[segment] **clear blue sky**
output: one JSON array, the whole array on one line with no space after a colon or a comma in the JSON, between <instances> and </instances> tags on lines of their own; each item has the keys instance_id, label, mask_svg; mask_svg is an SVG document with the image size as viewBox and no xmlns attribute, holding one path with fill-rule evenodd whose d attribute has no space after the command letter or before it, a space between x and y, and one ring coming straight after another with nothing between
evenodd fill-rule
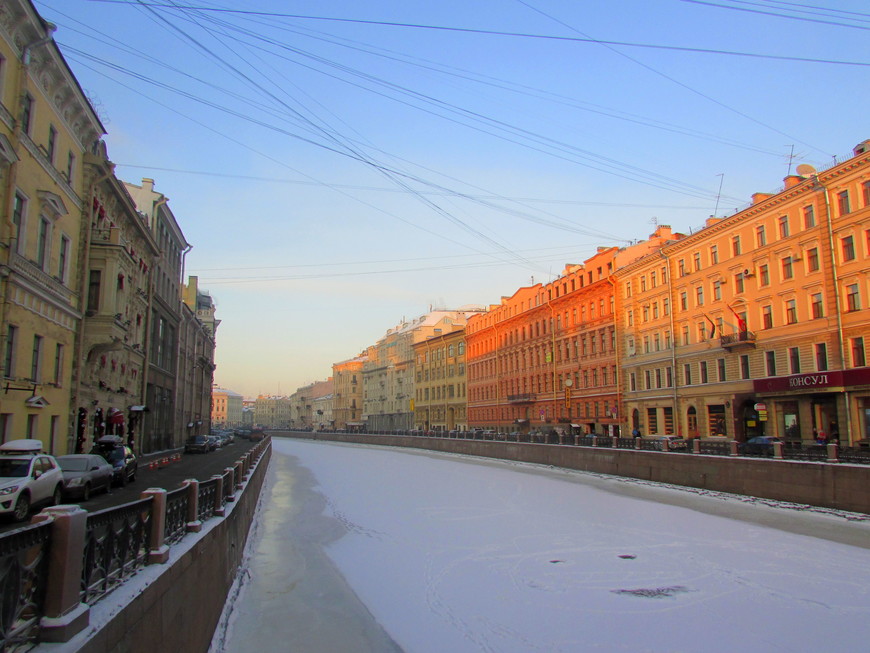
<instances>
[{"instance_id":1,"label":"clear blue sky","mask_svg":"<svg viewBox=\"0 0 870 653\"><path fill-rule=\"evenodd\" d=\"M640 0L581 2L546 0L339 1L221 0L36 0L38 10L58 27L55 38L107 127L109 152L123 180L156 179L193 247L186 268L216 300L219 319L216 382L243 394L290 393L301 385L330 376L332 363L352 357L402 319L424 314L429 308L495 303L524 284L546 280L605 246L646 238L658 222L684 231L701 226L710 214L727 215L748 202L752 192L777 190L792 164L826 165L868 137L870 8L864 0L823 2Z\"/></svg>"}]
</instances>

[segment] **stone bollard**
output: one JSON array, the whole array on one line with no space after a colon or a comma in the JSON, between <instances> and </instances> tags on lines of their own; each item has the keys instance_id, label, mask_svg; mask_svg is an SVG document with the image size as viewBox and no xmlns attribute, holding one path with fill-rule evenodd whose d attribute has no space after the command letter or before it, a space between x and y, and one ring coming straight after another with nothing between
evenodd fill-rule
<instances>
[{"instance_id":1,"label":"stone bollard","mask_svg":"<svg viewBox=\"0 0 870 653\"><path fill-rule=\"evenodd\" d=\"M235 463L234 468L235 469L234 476L235 481L234 488L237 490L241 490L243 486L244 478L243 479L244 471L244 460L240 460Z\"/></svg>"},{"instance_id":2,"label":"stone bollard","mask_svg":"<svg viewBox=\"0 0 870 653\"><path fill-rule=\"evenodd\" d=\"M736 440L731 440L730 443L730 456L739 456L738 443Z\"/></svg>"},{"instance_id":3,"label":"stone bollard","mask_svg":"<svg viewBox=\"0 0 870 653\"><path fill-rule=\"evenodd\" d=\"M619 445L618 441L620 439L616 436L611 436L611 445L613 449L617 449Z\"/></svg>"},{"instance_id":4,"label":"stone bollard","mask_svg":"<svg viewBox=\"0 0 870 653\"><path fill-rule=\"evenodd\" d=\"M638 450L642 449L642 438L640 437L635 437L634 440L634 448Z\"/></svg>"},{"instance_id":5,"label":"stone bollard","mask_svg":"<svg viewBox=\"0 0 870 653\"><path fill-rule=\"evenodd\" d=\"M827 461L832 463L839 462L839 447L838 443L834 442L829 442L827 445Z\"/></svg>"},{"instance_id":6,"label":"stone bollard","mask_svg":"<svg viewBox=\"0 0 870 653\"><path fill-rule=\"evenodd\" d=\"M141 493L140 497L144 499L150 497L152 501L151 514L151 535L149 545L148 564L164 564L169 558L169 547L165 543L166 499L167 491L162 488L149 488Z\"/></svg>"},{"instance_id":7,"label":"stone bollard","mask_svg":"<svg viewBox=\"0 0 870 653\"><path fill-rule=\"evenodd\" d=\"M187 488L188 492L187 510L186 521L186 532L200 532L202 527L202 523L199 518L199 481L194 479L188 479L183 482L182 486Z\"/></svg>"},{"instance_id":8,"label":"stone bollard","mask_svg":"<svg viewBox=\"0 0 870 653\"><path fill-rule=\"evenodd\" d=\"M225 475L229 472L229 478L225 480L224 491L226 494L226 501L231 502L235 501L235 494L234 494L236 485L235 476L236 472L234 467L229 467L225 469Z\"/></svg>"},{"instance_id":9,"label":"stone bollard","mask_svg":"<svg viewBox=\"0 0 870 653\"><path fill-rule=\"evenodd\" d=\"M40 642L66 642L89 625L90 607L80 600L86 532L87 512L78 506L62 505L46 508L32 518L31 523L52 522L46 594L44 604L44 615L40 621Z\"/></svg>"},{"instance_id":10,"label":"stone bollard","mask_svg":"<svg viewBox=\"0 0 870 653\"><path fill-rule=\"evenodd\" d=\"M693 453L698 454L702 453L701 452L701 443L700 438L694 438L692 441Z\"/></svg>"},{"instance_id":11,"label":"stone bollard","mask_svg":"<svg viewBox=\"0 0 870 653\"><path fill-rule=\"evenodd\" d=\"M661 451L665 452L669 452L670 450L670 442L668 439L664 438L664 439L659 440L661 447Z\"/></svg>"},{"instance_id":12,"label":"stone bollard","mask_svg":"<svg viewBox=\"0 0 870 653\"><path fill-rule=\"evenodd\" d=\"M784 457L784 442L773 442L773 453L774 459L782 460Z\"/></svg>"},{"instance_id":13,"label":"stone bollard","mask_svg":"<svg viewBox=\"0 0 870 653\"><path fill-rule=\"evenodd\" d=\"M223 475L215 474L211 478L216 480L215 487L215 507L214 512L215 516L219 516L223 517L225 515L225 511L223 499L224 485L224 479Z\"/></svg>"}]
</instances>

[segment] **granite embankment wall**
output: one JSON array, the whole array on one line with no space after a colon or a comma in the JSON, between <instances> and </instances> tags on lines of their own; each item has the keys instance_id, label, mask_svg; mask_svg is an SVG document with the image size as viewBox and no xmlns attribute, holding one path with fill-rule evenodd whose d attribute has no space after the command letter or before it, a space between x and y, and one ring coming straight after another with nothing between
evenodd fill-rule
<instances>
[{"instance_id":1,"label":"granite embankment wall","mask_svg":"<svg viewBox=\"0 0 870 653\"><path fill-rule=\"evenodd\" d=\"M195 543L185 552L171 561L156 580L148 585L132 600L117 611L103 628L89 638L88 642L78 650L84 653L105 653L122 651L126 653L154 653L162 651L206 652L209 647L229 592L239 568L271 455L271 448L267 448L242 491L238 493L231 511L211 528L199 535Z\"/></svg>"},{"instance_id":2,"label":"granite embankment wall","mask_svg":"<svg viewBox=\"0 0 870 653\"><path fill-rule=\"evenodd\" d=\"M273 437L292 437L354 443L404 447L539 464L757 497L870 514L870 466L841 463L812 462L650 451L494 441L382 435L269 431Z\"/></svg>"}]
</instances>

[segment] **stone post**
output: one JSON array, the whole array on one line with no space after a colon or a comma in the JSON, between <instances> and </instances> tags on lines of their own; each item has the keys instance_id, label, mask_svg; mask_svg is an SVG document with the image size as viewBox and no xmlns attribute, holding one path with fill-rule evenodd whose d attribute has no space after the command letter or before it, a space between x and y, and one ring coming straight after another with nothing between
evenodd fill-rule
<instances>
[{"instance_id":1,"label":"stone post","mask_svg":"<svg viewBox=\"0 0 870 653\"><path fill-rule=\"evenodd\" d=\"M730 443L730 455L733 456L738 456L739 454L738 446L738 442L735 440L731 440Z\"/></svg>"},{"instance_id":2,"label":"stone post","mask_svg":"<svg viewBox=\"0 0 870 653\"><path fill-rule=\"evenodd\" d=\"M169 558L169 547L165 543L166 500L167 490L160 488L149 488L141 493L141 498L152 498L151 525L151 536L149 545L148 564L164 564Z\"/></svg>"},{"instance_id":3,"label":"stone post","mask_svg":"<svg viewBox=\"0 0 870 653\"><path fill-rule=\"evenodd\" d=\"M773 448L774 458L781 460L784 458L784 442L773 442Z\"/></svg>"},{"instance_id":4,"label":"stone post","mask_svg":"<svg viewBox=\"0 0 870 653\"><path fill-rule=\"evenodd\" d=\"M701 452L701 443L700 438L694 438L692 441L693 453L698 454L702 453Z\"/></svg>"},{"instance_id":5,"label":"stone post","mask_svg":"<svg viewBox=\"0 0 870 653\"><path fill-rule=\"evenodd\" d=\"M223 517L225 514L225 509L223 504L224 480L223 475L215 474L211 478L216 480L215 489L215 510L214 512L215 516L219 516Z\"/></svg>"},{"instance_id":6,"label":"stone post","mask_svg":"<svg viewBox=\"0 0 870 653\"><path fill-rule=\"evenodd\" d=\"M634 440L635 449L640 450L642 447L642 438L640 437L635 437Z\"/></svg>"},{"instance_id":7,"label":"stone post","mask_svg":"<svg viewBox=\"0 0 870 653\"><path fill-rule=\"evenodd\" d=\"M236 484L236 472L234 467L229 467L225 469L225 475L229 472L229 478L225 480L224 490L227 494L226 499L227 502L232 502L236 500L234 495Z\"/></svg>"},{"instance_id":8,"label":"stone post","mask_svg":"<svg viewBox=\"0 0 870 653\"><path fill-rule=\"evenodd\" d=\"M47 584L44 606L44 615L40 621L40 640L44 642L66 642L89 625L90 607L80 600L86 531L87 512L78 506L62 505L46 508L32 518L32 523L52 522Z\"/></svg>"},{"instance_id":9,"label":"stone post","mask_svg":"<svg viewBox=\"0 0 870 653\"><path fill-rule=\"evenodd\" d=\"M834 463L839 461L839 446L837 442L829 442L827 445L827 462Z\"/></svg>"},{"instance_id":10,"label":"stone post","mask_svg":"<svg viewBox=\"0 0 870 653\"><path fill-rule=\"evenodd\" d=\"M242 460L236 462L234 466L234 478L235 482L234 487L236 490L240 490L243 486L244 462L243 458Z\"/></svg>"},{"instance_id":11,"label":"stone post","mask_svg":"<svg viewBox=\"0 0 870 653\"><path fill-rule=\"evenodd\" d=\"M199 481L194 479L188 479L183 482L182 486L187 488L188 492L187 496L188 500L187 502L186 529L187 532L200 532L203 523L199 520Z\"/></svg>"}]
</instances>

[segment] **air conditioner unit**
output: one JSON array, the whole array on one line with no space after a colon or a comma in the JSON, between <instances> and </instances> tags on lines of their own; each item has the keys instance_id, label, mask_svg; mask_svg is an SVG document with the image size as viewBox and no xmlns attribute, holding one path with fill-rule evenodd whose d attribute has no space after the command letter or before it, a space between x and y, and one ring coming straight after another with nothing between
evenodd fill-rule
<instances>
[{"instance_id":1,"label":"air conditioner unit","mask_svg":"<svg viewBox=\"0 0 870 653\"><path fill-rule=\"evenodd\" d=\"M748 268L743 270L743 273L742 273L744 277L752 277L754 276L754 272L750 269L749 270Z\"/></svg>"}]
</instances>

